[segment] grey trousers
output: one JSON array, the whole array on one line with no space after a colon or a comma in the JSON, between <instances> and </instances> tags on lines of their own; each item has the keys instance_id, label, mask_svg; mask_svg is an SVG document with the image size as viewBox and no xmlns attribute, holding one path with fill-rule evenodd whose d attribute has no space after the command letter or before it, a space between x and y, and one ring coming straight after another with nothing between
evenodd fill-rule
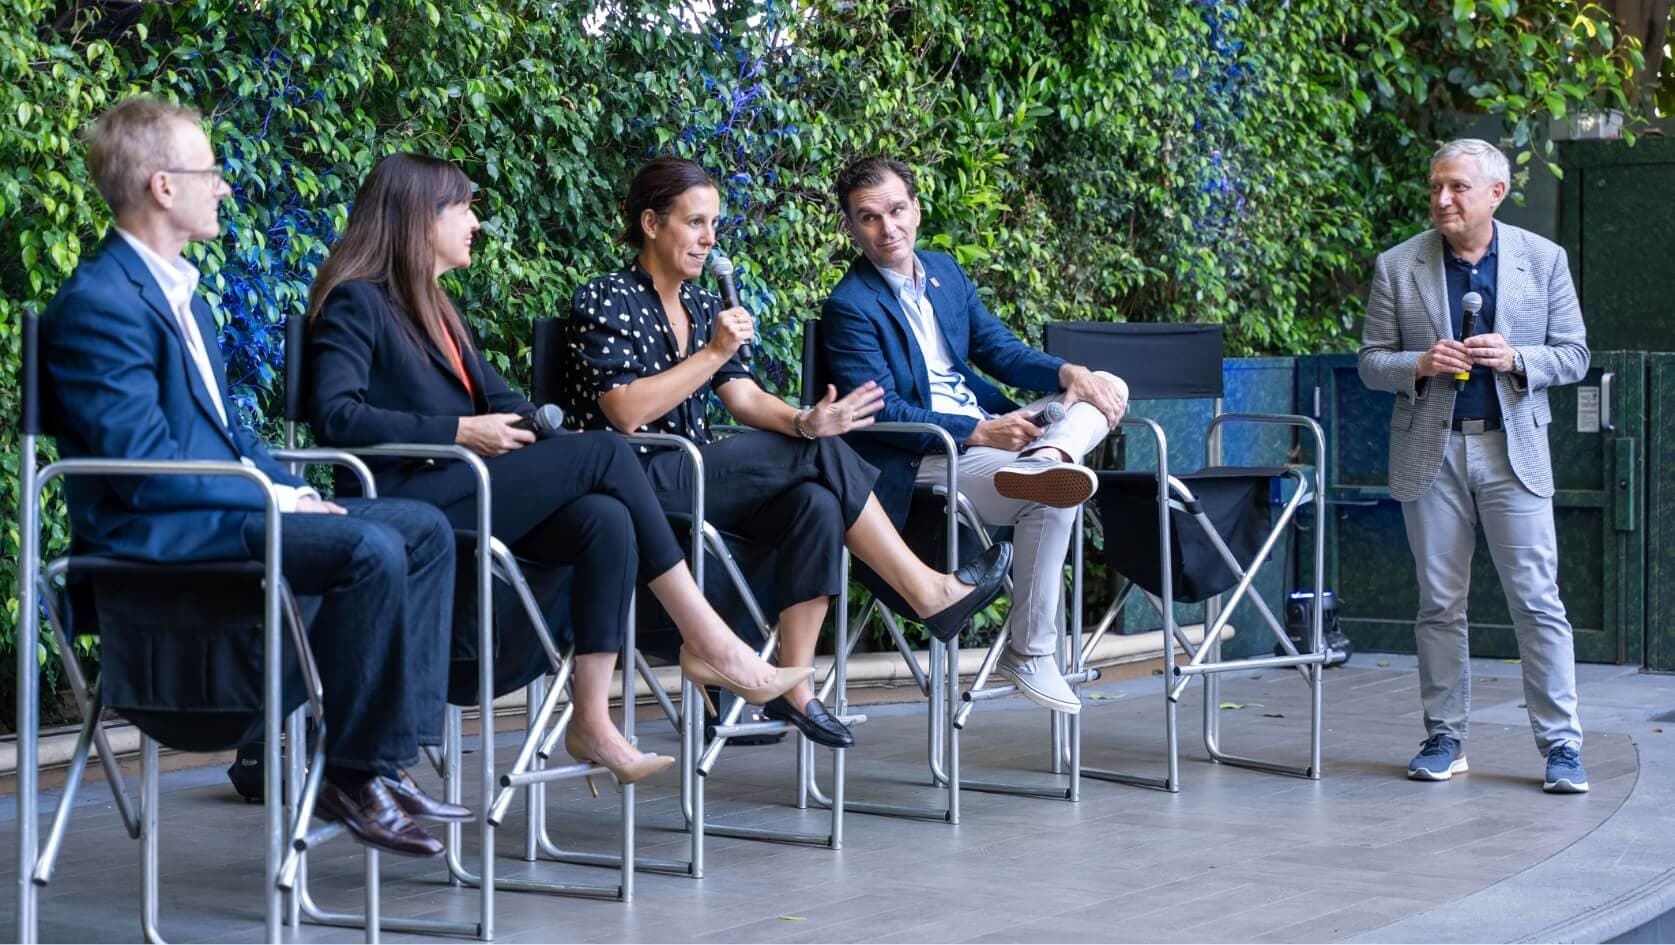
<instances>
[{"instance_id":1,"label":"grey trousers","mask_svg":"<svg viewBox=\"0 0 1675 945\"><path fill-rule=\"evenodd\" d=\"M1012 650L1027 656L1054 654L1062 623L1064 588L1064 567L1075 521L1075 508L1055 508L999 495L993 487L993 475L1022 453L987 447L972 447L959 456L959 488L986 524L1014 527L1013 604L1007 622ZM1102 413L1092 404L1078 403L1068 408L1065 418L1047 428L1026 450L1053 447L1079 459L1100 444L1111 431ZM924 458L916 479L921 483L940 483L946 474L946 457L935 455ZM1023 408L1033 414L1063 395L1042 398Z\"/></svg>"},{"instance_id":2,"label":"grey trousers","mask_svg":"<svg viewBox=\"0 0 1675 945\"><path fill-rule=\"evenodd\" d=\"M1538 749L1544 753L1563 743L1579 748L1583 737L1577 710L1573 633L1557 588L1557 548L1552 502L1525 489L1509 464L1504 431L1472 435L1450 433L1438 477L1420 499L1402 503L1404 520L1417 571L1420 601L1414 630L1427 735L1446 734L1465 740L1470 706L1467 604L1476 527L1480 520L1511 614L1520 655L1525 701Z\"/></svg>"}]
</instances>

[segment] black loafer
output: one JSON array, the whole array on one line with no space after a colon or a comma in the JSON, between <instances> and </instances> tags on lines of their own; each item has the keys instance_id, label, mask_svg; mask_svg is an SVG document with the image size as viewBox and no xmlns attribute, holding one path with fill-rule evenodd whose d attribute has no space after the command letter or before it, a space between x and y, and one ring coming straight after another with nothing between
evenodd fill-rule
<instances>
[{"instance_id":1,"label":"black loafer","mask_svg":"<svg viewBox=\"0 0 1675 945\"><path fill-rule=\"evenodd\" d=\"M791 723L806 737L817 744L833 748L848 748L854 745L853 733L816 698L810 699L802 711L798 711L784 696L779 696L763 705L762 712L768 718Z\"/></svg>"},{"instance_id":2,"label":"black loafer","mask_svg":"<svg viewBox=\"0 0 1675 945\"><path fill-rule=\"evenodd\" d=\"M411 817L450 822L466 822L475 819L475 813L469 808L437 799L425 793L406 770L401 770L398 778L383 778L385 786L400 807Z\"/></svg>"},{"instance_id":3,"label":"black loafer","mask_svg":"<svg viewBox=\"0 0 1675 945\"><path fill-rule=\"evenodd\" d=\"M946 643L956 638L975 614L990 604L999 596L1013 560L1013 545L1009 542L998 542L988 548L984 554L960 567L955 576L960 582L972 586L972 590L963 598L941 611L924 619L925 626L938 640Z\"/></svg>"}]
</instances>

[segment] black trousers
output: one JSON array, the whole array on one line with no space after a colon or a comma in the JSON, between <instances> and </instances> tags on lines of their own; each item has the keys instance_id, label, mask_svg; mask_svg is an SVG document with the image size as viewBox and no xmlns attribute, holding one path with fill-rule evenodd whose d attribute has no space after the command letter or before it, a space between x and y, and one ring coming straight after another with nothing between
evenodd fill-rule
<instances>
[{"instance_id":1,"label":"black trousers","mask_svg":"<svg viewBox=\"0 0 1675 945\"><path fill-rule=\"evenodd\" d=\"M846 533L863 512L879 472L835 436L804 441L765 431L748 431L699 447L704 461L705 519L717 528L775 550L775 600L763 602L769 614L812 599L836 595L842 586L842 550ZM647 472L660 503L671 512L690 514L692 469L680 454L670 451L644 457Z\"/></svg>"},{"instance_id":2,"label":"black trousers","mask_svg":"<svg viewBox=\"0 0 1675 945\"><path fill-rule=\"evenodd\" d=\"M552 436L486 461L491 477L491 512L493 533L520 557L550 566L566 566L574 568L569 615L577 653L617 652L621 648L629 607L638 580L658 576L684 560L681 550L645 474L627 443L611 432L588 432ZM476 528L476 499L468 498L442 508L445 515L457 528Z\"/></svg>"},{"instance_id":3,"label":"black trousers","mask_svg":"<svg viewBox=\"0 0 1675 945\"><path fill-rule=\"evenodd\" d=\"M286 514L281 525L282 573L295 594L319 599L307 633L322 676L328 758L331 764L389 774L418 760L419 746L441 744L453 586L454 550L452 529L436 508L425 503L396 499L339 499L348 514ZM263 554L262 517L251 516L243 537L253 556Z\"/></svg>"}]
</instances>

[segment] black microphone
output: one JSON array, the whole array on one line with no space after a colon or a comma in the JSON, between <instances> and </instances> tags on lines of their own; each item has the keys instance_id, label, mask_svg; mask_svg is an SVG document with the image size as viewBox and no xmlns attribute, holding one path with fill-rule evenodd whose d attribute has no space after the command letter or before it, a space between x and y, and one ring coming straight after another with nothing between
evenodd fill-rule
<instances>
[{"instance_id":1,"label":"black microphone","mask_svg":"<svg viewBox=\"0 0 1675 945\"><path fill-rule=\"evenodd\" d=\"M1028 417L1031 423L1040 428L1045 428L1063 419L1066 413L1066 409L1061 402L1051 401L1042 410Z\"/></svg>"},{"instance_id":2,"label":"black microphone","mask_svg":"<svg viewBox=\"0 0 1675 945\"><path fill-rule=\"evenodd\" d=\"M511 424L515 428L531 431L544 438L567 432L563 429L564 413L559 406L548 403L540 406L532 413Z\"/></svg>"},{"instance_id":3,"label":"black microphone","mask_svg":"<svg viewBox=\"0 0 1675 945\"><path fill-rule=\"evenodd\" d=\"M716 253L711 259L710 268L717 281L724 309L742 307L734 277L735 267L726 256ZM738 353L742 360L749 361L753 356L752 345L747 342L738 348Z\"/></svg>"},{"instance_id":4,"label":"black microphone","mask_svg":"<svg viewBox=\"0 0 1675 945\"><path fill-rule=\"evenodd\" d=\"M1483 297L1477 292L1473 291L1465 293L1462 297L1462 311L1463 309L1461 342L1475 334L1475 319L1483 304ZM1471 375L1469 371L1454 374L1454 386L1456 390L1461 390L1470 379Z\"/></svg>"}]
</instances>

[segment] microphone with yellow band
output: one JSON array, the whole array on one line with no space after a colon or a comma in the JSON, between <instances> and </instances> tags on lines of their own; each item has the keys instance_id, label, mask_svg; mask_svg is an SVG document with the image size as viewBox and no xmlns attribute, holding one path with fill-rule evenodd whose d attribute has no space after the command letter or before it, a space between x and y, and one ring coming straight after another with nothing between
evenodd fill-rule
<instances>
[{"instance_id":1,"label":"microphone with yellow band","mask_svg":"<svg viewBox=\"0 0 1675 945\"><path fill-rule=\"evenodd\" d=\"M1463 313L1461 338L1462 342L1476 334L1475 325L1476 314L1482 309L1483 300L1480 293L1473 291L1465 294L1462 298L1462 307ZM1456 390L1462 389L1470 379L1470 370L1454 374L1454 385Z\"/></svg>"}]
</instances>

